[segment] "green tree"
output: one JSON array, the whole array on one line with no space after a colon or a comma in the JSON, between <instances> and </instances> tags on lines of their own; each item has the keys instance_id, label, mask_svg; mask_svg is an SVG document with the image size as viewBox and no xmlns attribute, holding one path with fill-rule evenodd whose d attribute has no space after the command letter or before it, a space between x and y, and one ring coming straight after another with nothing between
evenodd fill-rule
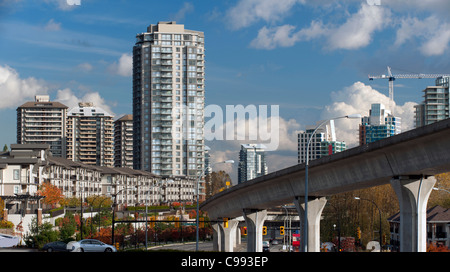
<instances>
[{"instance_id":1,"label":"green tree","mask_svg":"<svg viewBox=\"0 0 450 272\"><path fill-rule=\"evenodd\" d=\"M74 216L72 213L66 213L66 215L62 218L58 219L55 223L55 225L59 226L59 239L65 242L69 242L69 241L73 240L73 235L74 235L77 228L77 227Z\"/></svg>"},{"instance_id":2,"label":"green tree","mask_svg":"<svg viewBox=\"0 0 450 272\"><path fill-rule=\"evenodd\" d=\"M40 224L37 223L37 220L38 219L34 218L31 223L29 232L25 235L24 240L26 244L28 246L40 248L47 243L58 240L58 231L54 230L53 231L53 226L52 224L47 222Z\"/></svg>"},{"instance_id":3,"label":"green tree","mask_svg":"<svg viewBox=\"0 0 450 272\"><path fill-rule=\"evenodd\" d=\"M7 144L5 144L3 150L3 152L7 152L9 150Z\"/></svg>"}]
</instances>

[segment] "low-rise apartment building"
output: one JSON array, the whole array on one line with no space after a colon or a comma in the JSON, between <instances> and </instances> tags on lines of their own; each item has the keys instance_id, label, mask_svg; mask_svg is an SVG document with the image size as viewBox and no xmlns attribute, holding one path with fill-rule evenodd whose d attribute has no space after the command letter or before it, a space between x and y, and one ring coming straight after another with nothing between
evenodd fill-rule
<instances>
[{"instance_id":1,"label":"low-rise apartment building","mask_svg":"<svg viewBox=\"0 0 450 272\"><path fill-rule=\"evenodd\" d=\"M426 217L427 223L426 227L427 233L427 244L433 244L437 246L444 246L450 249L450 209L448 209L438 205L428 209ZM390 226L390 241L394 251L399 250L400 244L400 214L398 213L388 218Z\"/></svg>"},{"instance_id":2,"label":"low-rise apartment building","mask_svg":"<svg viewBox=\"0 0 450 272\"><path fill-rule=\"evenodd\" d=\"M102 166L89 165L63 158L52 156L49 145L43 144L11 144L11 151L0 153L0 196L5 202L3 213L4 217L8 218L8 214L38 214L42 212L41 205L37 192L41 184L48 182L58 187L66 198L76 197L85 199L90 196L107 196L112 198L120 209L130 206L155 205L177 202L194 202L196 179L183 176L171 177L162 177L146 171L136 170L126 167L119 167L115 168ZM24 217L19 217L22 222ZM16 226L19 222L13 222Z\"/></svg>"}]
</instances>

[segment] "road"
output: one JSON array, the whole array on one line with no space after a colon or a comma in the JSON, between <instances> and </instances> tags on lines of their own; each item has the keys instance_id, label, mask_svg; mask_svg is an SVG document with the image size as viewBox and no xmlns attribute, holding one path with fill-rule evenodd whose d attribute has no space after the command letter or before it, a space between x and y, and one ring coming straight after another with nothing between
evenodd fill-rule
<instances>
[{"instance_id":1,"label":"road","mask_svg":"<svg viewBox=\"0 0 450 272\"><path fill-rule=\"evenodd\" d=\"M160 246L149 248L149 250L169 250L190 251L195 251L196 249L196 243L194 242L189 242L191 243L177 244L172 244ZM212 242L199 242L199 251L213 251L213 246ZM244 242L239 245L238 245L234 248L234 252L247 252L247 244ZM271 245L270 248L270 252L283 252L283 246L282 244L278 244L276 245Z\"/></svg>"},{"instance_id":2,"label":"road","mask_svg":"<svg viewBox=\"0 0 450 272\"><path fill-rule=\"evenodd\" d=\"M17 247L13 247L11 248L0 248L0 253L3 252L38 252L38 250L37 249L27 248Z\"/></svg>"}]
</instances>

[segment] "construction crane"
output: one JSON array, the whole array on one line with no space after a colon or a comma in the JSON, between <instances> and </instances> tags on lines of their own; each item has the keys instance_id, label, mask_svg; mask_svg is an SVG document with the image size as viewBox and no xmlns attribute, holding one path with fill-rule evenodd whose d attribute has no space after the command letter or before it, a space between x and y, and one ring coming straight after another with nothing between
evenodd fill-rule
<instances>
[{"instance_id":1,"label":"construction crane","mask_svg":"<svg viewBox=\"0 0 450 272\"><path fill-rule=\"evenodd\" d=\"M393 83L396 78L411 79L411 78L416 79L428 78L449 77L450 77L450 74L401 74L393 75L391 71L391 67L387 66L388 75L383 75L373 76L369 75L369 80L380 79L388 79L389 83L389 107L391 111L392 114L394 114L393 102L394 100L394 87Z\"/></svg>"}]
</instances>

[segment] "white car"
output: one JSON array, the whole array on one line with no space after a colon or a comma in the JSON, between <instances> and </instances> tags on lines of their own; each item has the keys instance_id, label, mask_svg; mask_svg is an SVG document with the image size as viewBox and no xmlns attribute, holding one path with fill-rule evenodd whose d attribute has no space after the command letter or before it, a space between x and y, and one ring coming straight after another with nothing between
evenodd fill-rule
<instances>
[{"instance_id":1,"label":"white car","mask_svg":"<svg viewBox=\"0 0 450 272\"><path fill-rule=\"evenodd\" d=\"M115 252L117 251L115 247L111 245L106 244L98 240L92 239L83 239L85 240L75 241L69 242L67 245L67 250L71 252Z\"/></svg>"}]
</instances>

